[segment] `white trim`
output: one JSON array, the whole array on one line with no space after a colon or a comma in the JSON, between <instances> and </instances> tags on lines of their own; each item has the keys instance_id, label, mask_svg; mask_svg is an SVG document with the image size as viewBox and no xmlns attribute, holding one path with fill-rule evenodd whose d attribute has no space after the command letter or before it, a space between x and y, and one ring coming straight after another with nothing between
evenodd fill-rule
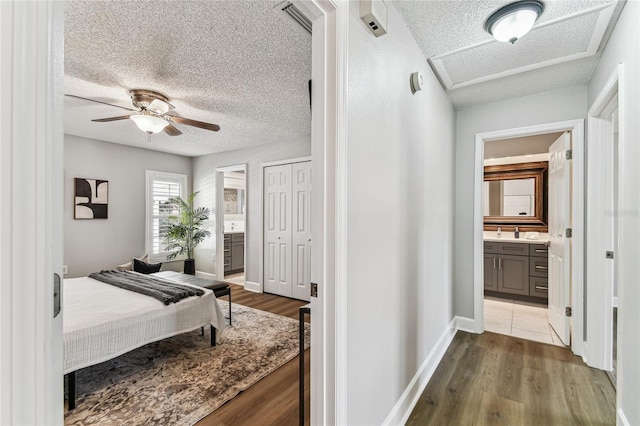
<instances>
[{"instance_id":1,"label":"white trim","mask_svg":"<svg viewBox=\"0 0 640 426\"><path fill-rule=\"evenodd\" d=\"M632 425L631 424L624 413L620 407L616 412L617 416L617 425L628 426Z\"/></svg>"},{"instance_id":2,"label":"white trim","mask_svg":"<svg viewBox=\"0 0 640 426\"><path fill-rule=\"evenodd\" d=\"M456 325L460 317L456 317L451 320L426 358L382 424L385 425L404 425L408 420L410 415L446 352L457 332Z\"/></svg>"},{"instance_id":3,"label":"white trim","mask_svg":"<svg viewBox=\"0 0 640 426\"><path fill-rule=\"evenodd\" d=\"M612 300L612 307L614 308L618 308L618 297L616 296L614 296Z\"/></svg>"},{"instance_id":4,"label":"white trim","mask_svg":"<svg viewBox=\"0 0 640 426\"><path fill-rule=\"evenodd\" d=\"M261 284L257 282L245 281L245 285L244 286L245 290L258 293L262 293L262 286Z\"/></svg>"},{"instance_id":5,"label":"white trim","mask_svg":"<svg viewBox=\"0 0 640 426\"><path fill-rule=\"evenodd\" d=\"M453 319L455 320L455 325L457 330L466 332L471 333L475 333L476 328L477 328L475 319L470 318L457 316Z\"/></svg>"},{"instance_id":6,"label":"white trim","mask_svg":"<svg viewBox=\"0 0 640 426\"><path fill-rule=\"evenodd\" d=\"M0 2L0 154L0 306L0 424L63 424L63 383L62 312L54 318L53 302L54 298L53 281L54 273L62 278L64 176L63 169L63 68L64 52L63 37L64 5L60 2Z\"/></svg>"},{"instance_id":7,"label":"white trim","mask_svg":"<svg viewBox=\"0 0 640 426\"><path fill-rule=\"evenodd\" d=\"M542 124L511 129L480 133L476 134L474 182L474 287L474 307L475 333L483 332L484 309L483 302L483 235L482 202L484 151L484 141L503 139L564 131L572 131L573 155L572 180L573 184L572 197L572 225L573 231L572 254L572 306L573 310L572 321L572 337L571 348L576 355L584 356L583 322L584 280L584 164L584 119Z\"/></svg>"},{"instance_id":8,"label":"white trim","mask_svg":"<svg viewBox=\"0 0 640 426\"><path fill-rule=\"evenodd\" d=\"M617 100L618 116L618 150L624 147L625 133L623 93L621 87L623 83L624 68L621 63L614 70L593 103L588 113L588 153L589 151L587 184L589 188L589 195L587 207L587 216L589 225L586 231L588 241L586 266L588 279L586 283L588 316L586 325L589 352L584 352L590 366L608 371L612 369L613 320L612 316L614 303L613 289L606 285L606 276L611 270L611 261L604 258L604 251L616 249L610 246L610 216L606 217L605 184L607 166L604 162L613 155L611 136L613 132L613 123L602 117L610 105ZM624 172L621 161L618 168L618 194L622 193ZM620 222L617 231L618 239L623 233ZM615 261L620 268L620 256L616 256ZM620 211L620 196L616 210Z\"/></svg>"}]
</instances>

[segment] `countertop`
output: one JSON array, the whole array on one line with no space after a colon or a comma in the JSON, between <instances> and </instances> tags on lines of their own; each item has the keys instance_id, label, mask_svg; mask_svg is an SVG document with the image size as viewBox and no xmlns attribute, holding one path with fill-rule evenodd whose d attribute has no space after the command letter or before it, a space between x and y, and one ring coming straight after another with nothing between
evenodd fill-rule
<instances>
[{"instance_id":1,"label":"countertop","mask_svg":"<svg viewBox=\"0 0 640 426\"><path fill-rule=\"evenodd\" d=\"M513 232L502 231L501 237L497 237L497 231L483 231L483 241L498 242L521 243L541 244L545 244L549 242L548 233L539 233L538 238L536 239L531 239L525 238L526 233L522 232L520 234L520 238L516 239Z\"/></svg>"},{"instance_id":2,"label":"countertop","mask_svg":"<svg viewBox=\"0 0 640 426\"><path fill-rule=\"evenodd\" d=\"M226 231L225 229L224 234L240 234L246 232L243 230L238 230Z\"/></svg>"}]
</instances>

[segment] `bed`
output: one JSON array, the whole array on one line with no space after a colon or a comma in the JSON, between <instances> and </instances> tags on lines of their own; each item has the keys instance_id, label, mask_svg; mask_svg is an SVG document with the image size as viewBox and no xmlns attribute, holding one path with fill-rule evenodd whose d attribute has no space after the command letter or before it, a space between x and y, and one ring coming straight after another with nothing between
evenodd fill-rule
<instances>
[{"instance_id":1,"label":"bed","mask_svg":"<svg viewBox=\"0 0 640 426\"><path fill-rule=\"evenodd\" d=\"M202 289L205 295L189 297L178 302L167 305L151 297L113 286L88 277L64 279L63 296L63 306L64 374L68 374L69 409L75 408L75 371L116 357L146 344L186 332L199 329L206 325L211 325L212 337L212 346L219 340L225 326L225 319L213 292L207 289Z\"/></svg>"}]
</instances>

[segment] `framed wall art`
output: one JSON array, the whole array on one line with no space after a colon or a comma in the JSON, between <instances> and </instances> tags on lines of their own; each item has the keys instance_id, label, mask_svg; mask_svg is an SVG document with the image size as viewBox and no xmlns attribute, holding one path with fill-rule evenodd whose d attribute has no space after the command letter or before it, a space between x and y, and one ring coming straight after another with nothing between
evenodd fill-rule
<instances>
[{"instance_id":1,"label":"framed wall art","mask_svg":"<svg viewBox=\"0 0 640 426\"><path fill-rule=\"evenodd\" d=\"M74 201L74 219L107 219L108 215L108 181L96 179L74 178L74 185L75 192Z\"/></svg>"}]
</instances>

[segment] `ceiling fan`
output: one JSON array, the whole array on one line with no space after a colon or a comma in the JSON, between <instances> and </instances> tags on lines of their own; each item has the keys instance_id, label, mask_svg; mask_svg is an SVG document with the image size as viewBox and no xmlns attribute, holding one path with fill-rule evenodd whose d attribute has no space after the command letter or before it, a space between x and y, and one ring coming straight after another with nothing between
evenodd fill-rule
<instances>
[{"instance_id":1,"label":"ceiling fan","mask_svg":"<svg viewBox=\"0 0 640 426\"><path fill-rule=\"evenodd\" d=\"M93 119L94 122L107 122L130 119L142 130L150 135L163 131L170 136L177 136L183 133L172 124L176 123L191 126L212 131L219 131L220 127L215 124L208 123L167 114L176 107L169 103L167 97L155 91L140 89L134 89L129 91L133 105L138 110L96 100L68 94L66 96L72 97L89 101L108 105L134 112L134 114L98 119Z\"/></svg>"}]
</instances>

